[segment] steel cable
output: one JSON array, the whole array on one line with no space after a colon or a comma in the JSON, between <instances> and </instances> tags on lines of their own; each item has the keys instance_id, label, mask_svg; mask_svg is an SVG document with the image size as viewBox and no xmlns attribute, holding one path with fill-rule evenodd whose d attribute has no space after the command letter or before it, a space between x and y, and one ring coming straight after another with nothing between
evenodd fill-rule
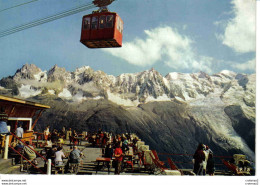
<instances>
[{"instance_id":1,"label":"steel cable","mask_svg":"<svg viewBox=\"0 0 260 185\"><path fill-rule=\"evenodd\" d=\"M80 7L73 8L73 9L61 12L54 15L49 16L44 18L27 23L22 25L16 26L14 27L0 32L0 38L17 32L28 29L32 27L33 27L46 23L71 15L96 7L93 3L89 3L89 4L78 6Z\"/></svg>"},{"instance_id":2,"label":"steel cable","mask_svg":"<svg viewBox=\"0 0 260 185\"><path fill-rule=\"evenodd\" d=\"M14 8L28 4L39 0L34 0L20 4L7 8L0 10L0 12L1 12Z\"/></svg>"}]
</instances>

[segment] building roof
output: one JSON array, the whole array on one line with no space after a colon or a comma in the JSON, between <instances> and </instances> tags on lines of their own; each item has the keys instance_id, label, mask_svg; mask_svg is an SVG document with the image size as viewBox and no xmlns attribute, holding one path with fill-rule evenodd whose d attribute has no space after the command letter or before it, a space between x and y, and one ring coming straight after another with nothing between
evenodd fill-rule
<instances>
[{"instance_id":1,"label":"building roof","mask_svg":"<svg viewBox=\"0 0 260 185\"><path fill-rule=\"evenodd\" d=\"M32 106L38 109L48 109L51 107L46 105L45 105L34 102L29 101L16 98L12 97L11 97L0 95L0 102L3 101L12 103L16 103L21 104L27 106L25 105L30 106Z\"/></svg>"}]
</instances>

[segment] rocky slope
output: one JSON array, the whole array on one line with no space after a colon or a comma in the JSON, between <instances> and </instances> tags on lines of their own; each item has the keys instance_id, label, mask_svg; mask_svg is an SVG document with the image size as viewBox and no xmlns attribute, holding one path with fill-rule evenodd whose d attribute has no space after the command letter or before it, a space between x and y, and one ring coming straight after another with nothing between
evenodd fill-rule
<instances>
[{"instance_id":1,"label":"rocky slope","mask_svg":"<svg viewBox=\"0 0 260 185\"><path fill-rule=\"evenodd\" d=\"M164 77L154 69L134 74L124 74L117 76L108 75L101 71L95 71L89 67L78 68L73 72L69 72L55 65L50 71L43 71L34 65L26 64L12 76L4 78L0 81L0 93L28 99L50 105L52 108L46 112L39 122L37 129L43 129L46 124L51 124L55 127L60 128L64 125L79 130L95 130L101 127L105 130L117 132L135 132L149 144L151 148L156 149L160 152L175 153L193 153L198 143L202 142L209 145L217 155L231 155L235 153L245 153L253 160L255 156L255 75L237 74L230 71L223 71L217 74L209 75L203 72L190 74L176 73L170 73Z\"/></svg>"}]
</instances>

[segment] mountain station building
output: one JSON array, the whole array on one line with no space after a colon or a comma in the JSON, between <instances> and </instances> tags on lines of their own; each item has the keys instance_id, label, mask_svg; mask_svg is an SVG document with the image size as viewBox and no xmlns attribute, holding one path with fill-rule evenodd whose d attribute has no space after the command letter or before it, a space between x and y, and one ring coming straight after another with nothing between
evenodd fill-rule
<instances>
[{"instance_id":1,"label":"mountain station building","mask_svg":"<svg viewBox=\"0 0 260 185\"><path fill-rule=\"evenodd\" d=\"M34 128L37 122L42 114L45 110L50 108L50 106L44 105L37 103L20 99L12 97L4 96L0 95L0 107L4 107L5 111L5 112L8 116L8 120L7 125L11 126L10 131L14 134L17 128L18 124L18 123L22 123L22 126L24 130L23 140L28 140L32 139L33 131Z\"/></svg>"}]
</instances>

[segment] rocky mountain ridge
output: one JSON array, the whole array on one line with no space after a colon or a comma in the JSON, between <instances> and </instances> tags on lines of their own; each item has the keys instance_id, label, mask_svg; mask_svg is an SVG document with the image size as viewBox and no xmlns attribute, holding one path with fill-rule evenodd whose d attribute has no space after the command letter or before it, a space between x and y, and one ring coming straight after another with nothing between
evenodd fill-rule
<instances>
[{"instance_id":1,"label":"rocky mountain ridge","mask_svg":"<svg viewBox=\"0 0 260 185\"><path fill-rule=\"evenodd\" d=\"M163 77L160 73L153 69L133 74L122 74L116 77L100 71L95 71L87 66L79 68L71 73L62 68L55 66L48 71L43 71L33 64L26 64L12 76L0 79L0 94L9 94L50 105L53 108L46 112L45 116L41 118L38 130L42 130L46 123L52 122L54 127L66 126L81 130L94 130L101 127L105 130L136 132L153 147L163 152L183 152L192 153L196 146L200 142L210 145L213 150L220 154L244 153L254 160L255 142L255 74L239 74L225 70L213 75L209 75L203 72L189 74L173 72Z\"/></svg>"}]
</instances>

